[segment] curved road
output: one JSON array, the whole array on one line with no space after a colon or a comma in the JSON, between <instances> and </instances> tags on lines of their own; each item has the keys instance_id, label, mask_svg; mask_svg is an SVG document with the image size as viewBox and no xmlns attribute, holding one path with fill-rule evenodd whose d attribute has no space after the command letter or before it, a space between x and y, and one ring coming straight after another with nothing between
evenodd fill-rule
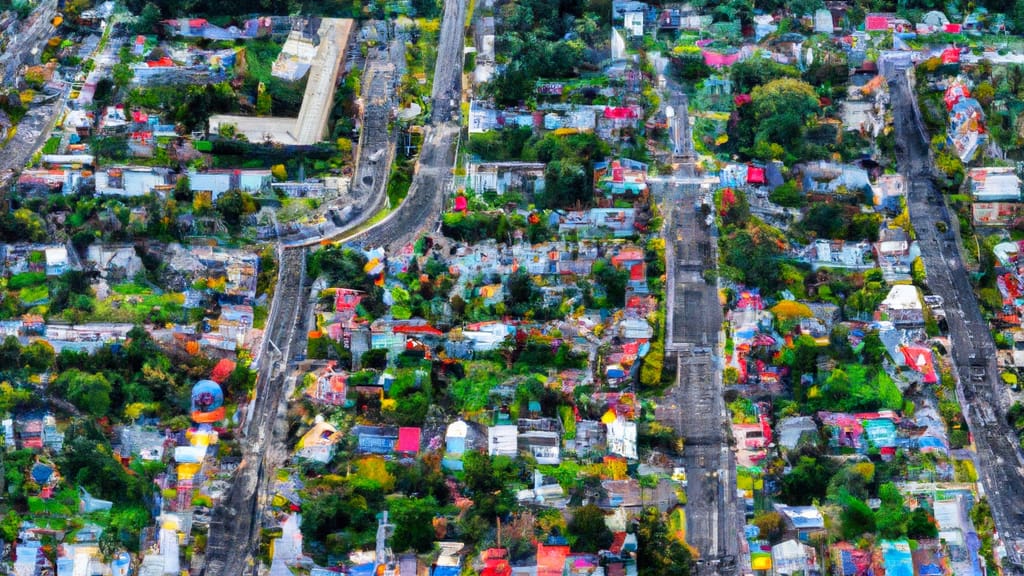
<instances>
[{"instance_id":1,"label":"curved road","mask_svg":"<svg viewBox=\"0 0 1024 576\"><path fill-rule=\"evenodd\" d=\"M235 475L232 487L215 509L211 523L207 549L200 574L207 576L234 575L257 572L254 553L258 545L267 487L276 469L288 459L285 448L287 393L290 377L288 367L294 344L300 348L304 339L308 305L305 270L307 246L345 233L343 229L333 234L301 241L297 244L282 244L278 282L268 321L255 398L247 414L243 461ZM401 206L381 222L356 236L364 245L397 247L408 241L421 231L435 225L440 216L444 190L448 183L455 158L454 143L460 131L459 120L466 0L446 0L433 94L432 122L428 127L410 192ZM379 195L385 188L381 178L370 185ZM368 217L373 213L363 212L357 220ZM355 173L361 175L366 168L361 166ZM354 221L347 229L357 225Z\"/></svg>"}]
</instances>

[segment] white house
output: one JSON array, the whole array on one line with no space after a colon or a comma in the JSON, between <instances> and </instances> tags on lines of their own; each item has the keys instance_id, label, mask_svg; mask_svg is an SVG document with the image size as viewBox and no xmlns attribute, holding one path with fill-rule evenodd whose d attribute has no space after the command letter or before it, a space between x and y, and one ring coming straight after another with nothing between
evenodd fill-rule
<instances>
[{"instance_id":1,"label":"white house","mask_svg":"<svg viewBox=\"0 0 1024 576\"><path fill-rule=\"evenodd\" d=\"M636 37L643 36L644 30L644 12L638 10L624 13L624 26L630 37Z\"/></svg>"},{"instance_id":2,"label":"white house","mask_svg":"<svg viewBox=\"0 0 1024 576\"><path fill-rule=\"evenodd\" d=\"M61 246L57 247L49 247L45 249L46 267L46 276L58 276L64 273L69 269L68 262L68 253L66 247Z\"/></svg>"},{"instance_id":3,"label":"white house","mask_svg":"<svg viewBox=\"0 0 1024 576\"><path fill-rule=\"evenodd\" d=\"M635 422L627 420L620 415L615 420L607 424L607 445L609 453L616 454L631 459L637 459L637 426Z\"/></svg>"},{"instance_id":4,"label":"white house","mask_svg":"<svg viewBox=\"0 0 1024 576\"><path fill-rule=\"evenodd\" d=\"M514 457L518 455L518 429L516 425L496 425L488 428L488 455L493 456L500 455Z\"/></svg>"}]
</instances>

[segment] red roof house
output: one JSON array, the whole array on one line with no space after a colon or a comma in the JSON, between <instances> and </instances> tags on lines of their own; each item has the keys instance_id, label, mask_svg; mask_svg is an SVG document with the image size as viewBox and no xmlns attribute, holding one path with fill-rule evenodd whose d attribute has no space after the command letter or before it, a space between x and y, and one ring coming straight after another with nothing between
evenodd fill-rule
<instances>
[{"instance_id":1,"label":"red roof house","mask_svg":"<svg viewBox=\"0 0 1024 576\"><path fill-rule=\"evenodd\" d=\"M397 442L395 446L395 451L403 453L418 453L420 446L421 429L417 427L401 427L399 429Z\"/></svg>"}]
</instances>

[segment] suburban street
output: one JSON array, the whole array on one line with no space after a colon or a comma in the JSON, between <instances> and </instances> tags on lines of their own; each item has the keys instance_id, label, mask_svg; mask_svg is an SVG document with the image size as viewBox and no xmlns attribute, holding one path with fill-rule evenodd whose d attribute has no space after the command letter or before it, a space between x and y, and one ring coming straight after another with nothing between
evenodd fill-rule
<instances>
[{"instance_id":1,"label":"suburban street","mask_svg":"<svg viewBox=\"0 0 1024 576\"><path fill-rule=\"evenodd\" d=\"M1024 480L1021 458L1013 432L1005 421L1006 387L1000 380L996 363L995 348L988 324L983 318L958 248L950 215L935 184L927 137L914 104L915 100L906 70L898 70L888 77L893 96L898 160L901 171L910 181L908 204L926 269L928 287L944 299L953 357L958 378L958 394L976 446L981 484L990 502L998 533L1006 547L1008 558L1003 567L1006 574L1024 574L1021 554L1024 550Z\"/></svg>"},{"instance_id":2,"label":"suburban street","mask_svg":"<svg viewBox=\"0 0 1024 576\"><path fill-rule=\"evenodd\" d=\"M729 447L730 432L724 403L718 343L722 320L716 285L705 280L705 273L716 269L715 239L698 210L706 192L694 174L692 146L685 94L673 88L667 97L675 113L669 124L674 157L683 160L672 177L652 182L654 197L659 198L666 218L666 270L667 294L666 361L676 362L676 382L658 402L655 414L658 421L672 428L684 441L683 464L687 472L687 540L698 552L696 574L736 574L738 569L737 559L742 521L736 496L735 461Z\"/></svg>"},{"instance_id":3,"label":"suburban street","mask_svg":"<svg viewBox=\"0 0 1024 576\"><path fill-rule=\"evenodd\" d=\"M205 576L235 575L257 570L254 554L258 545L268 483L288 456L285 443L287 397L295 381L289 366L295 355L305 352L308 293L305 266L307 250L302 244L281 245L278 281L265 333L255 396L245 420L245 452L228 494L214 510L210 528L210 543L200 573ZM434 112L440 107L444 112L433 116L427 131L413 183L405 202L383 221L357 237L364 245L398 247L421 231L430 229L439 220L445 187L450 180L455 151L454 143L459 133L458 116L466 0L447 0L445 9L436 71L446 71L454 67L459 71L452 81L450 72L440 73L434 84ZM366 113L356 172L364 205L374 206L386 192L386 179L395 142L387 132L394 85L393 69L382 63L378 68L370 59ZM356 220L361 221L373 213L367 210L360 213ZM451 94L457 95L454 107L449 104Z\"/></svg>"}]
</instances>

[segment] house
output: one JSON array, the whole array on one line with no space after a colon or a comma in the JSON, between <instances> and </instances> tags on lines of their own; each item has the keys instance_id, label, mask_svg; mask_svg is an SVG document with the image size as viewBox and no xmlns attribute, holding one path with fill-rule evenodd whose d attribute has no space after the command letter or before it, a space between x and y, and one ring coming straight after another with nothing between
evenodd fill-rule
<instances>
[{"instance_id":1,"label":"house","mask_svg":"<svg viewBox=\"0 0 1024 576\"><path fill-rule=\"evenodd\" d=\"M649 9L647 3L631 0L613 0L612 5L612 17L613 21L624 20L627 13L634 12L645 12Z\"/></svg>"},{"instance_id":2,"label":"house","mask_svg":"<svg viewBox=\"0 0 1024 576\"><path fill-rule=\"evenodd\" d=\"M336 361L328 361L326 365L311 374L314 378L304 392L306 396L316 402L336 406L345 405L347 398L347 388L348 372L335 370Z\"/></svg>"},{"instance_id":3,"label":"house","mask_svg":"<svg viewBox=\"0 0 1024 576\"><path fill-rule=\"evenodd\" d=\"M975 225L982 226L1007 226L1012 224L1024 216L1024 204L1016 202L976 202L971 202L972 220Z\"/></svg>"},{"instance_id":4,"label":"house","mask_svg":"<svg viewBox=\"0 0 1024 576\"><path fill-rule=\"evenodd\" d=\"M817 33L832 34L835 30L835 25L832 13L828 10L824 8L820 8L813 14L814 30Z\"/></svg>"},{"instance_id":5,"label":"house","mask_svg":"<svg viewBox=\"0 0 1024 576\"><path fill-rule=\"evenodd\" d=\"M59 193L71 189L75 173L74 171L62 169L29 169L22 172L17 181L18 191L23 194L38 194ZM0 130L4 129L0 125Z\"/></svg>"},{"instance_id":6,"label":"house","mask_svg":"<svg viewBox=\"0 0 1024 576\"><path fill-rule=\"evenodd\" d=\"M582 420L576 423L576 435L573 440L566 439L566 450L575 452L578 457L584 458L590 455L603 455L607 453L606 438L606 428L600 421L586 420Z\"/></svg>"},{"instance_id":7,"label":"house","mask_svg":"<svg viewBox=\"0 0 1024 576\"><path fill-rule=\"evenodd\" d=\"M978 202L1019 202L1021 198L1021 183L1013 167L989 167L985 168L971 168L968 174L969 185L973 199Z\"/></svg>"},{"instance_id":8,"label":"house","mask_svg":"<svg viewBox=\"0 0 1024 576\"><path fill-rule=\"evenodd\" d=\"M543 121L542 113L538 113L539 118L535 118L534 114L528 111L498 110L477 99L470 103L469 128L470 133L481 133L501 129L505 127L532 127L540 125Z\"/></svg>"},{"instance_id":9,"label":"house","mask_svg":"<svg viewBox=\"0 0 1024 576\"><path fill-rule=\"evenodd\" d=\"M803 190L808 193L835 194L845 190L847 194L860 194L872 192L869 175L866 170L858 166L850 164L841 164L825 161L819 161L803 165L801 169L803 176L802 180Z\"/></svg>"},{"instance_id":10,"label":"house","mask_svg":"<svg viewBox=\"0 0 1024 576\"><path fill-rule=\"evenodd\" d=\"M519 447L518 440L519 431L516 425L507 424L491 426L488 429L488 444L487 442L488 455L493 456L505 456L514 457L518 456Z\"/></svg>"},{"instance_id":11,"label":"house","mask_svg":"<svg viewBox=\"0 0 1024 576\"><path fill-rule=\"evenodd\" d=\"M341 440L341 435L333 425L325 421L322 416L317 415L314 426L302 436L297 444L295 454L297 458L325 464L333 458L337 443Z\"/></svg>"},{"instance_id":12,"label":"house","mask_svg":"<svg viewBox=\"0 0 1024 576\"><path fill-rule=\"evenodd\" d=\"M959 97L949 110L949 118L947 132L947 144L953 147L961 160L967 162L974 157L975 153L987 140L984 112L980 104L976 99L968 97ZM949 104L949 89L947 91L947 107Z\"/></svg>"},{"instance_id":13,"label":"house","mask_svg":"<svg viewBox=\"0 0 1024 576\"><path fill-rule=\"evenodd\" d=\"M870 260L871 246L868 242L848 242L841 240L816 239L808 248L803 251L803 256L811 264L812 270L823 266L833 268L862 269L873 268L874 262Z\"/></svg>"},{"instance_id":14,"label":"house","mask_svg":"<svg viewBox=\"0 0 1024 576\"><path fill-rule=\"evenodd\" d=\"M909 276L911 263L920 255L920 249L916 241L911 241L906 231L901 228L890 227L883 225L880 229L878 242L874 243L873 247L876 258L886 280L895 279L902 275L905 279Z\"/></svg>"},{"instance_id":15,"label":"house","mask_svg":"<svg viewBox=\"0 0 1024 576\"><path fill-rule=\"evenodd\" d=\"M561 441L561 435L562 429L560 420L555 418L519 418L516 426L517 434L516 442L517 452L524 451L534 456L538 463L557 465L560 463Z\"/></svg>"},{"instance_id":16,"label":"house","mask_svg":"<svg viewBox=\"0 0 1024 576\"><path fill-rule=\"evenodd\" d=\"M795 539L790 539L771 547L772 565L775 576L789 576L799 573L807 575L814 573L820 573L816 550L811 546L805 544Z\"/></svg>"},{"instance_id":17,"label":"house","mask_svg":"<svg viewBox=\"0 0 1024 576\"><path fill-rule=\"evenodd\" d=\"M865 31L870 32L912 32L913 30L909 21L898 17L893 13L870 13L865 16Z\"/></svg>"},{"instance_id":18,"label":"house","mask_svg":"<svg viewBox=\"0 0 1024 576\"><path fill-rule=\"evenodd\" d=\"M98 171L95 175L95 186L97 195L142 196L152 193L165 194L174 188L168 182L168 170L161 168L135 167L116 167Z\"/></svg>"},{"instance_id":19,"label":"house","mask_svg":"<svg viewBox=\"0 0 1024 576\"><path fill-rule=\"evenodd\" d=\"M847 542L840 542L831 547L828 554L832 558L833 568L831 573L837 576L865 576L874 573L872 569L873 559L872 549L861 549Z\"/></svg>"},{"instance_id":20,"label":"house","mask_svg":"<svg viewBox=\"0 0 1024 576\"><path fill-rule=\"evenodd\" d=\"M812 417L806 416L801 417L789 417L780 421L777 428L778 443L780 447L792 451L799 447L803 443L818 441L818 428Z\"/></svg>"},{"instance_id":21,"label":"house","mask_svg":"<svg viewBox=\"0 0 1024 576\"><path fill-rule=\"evenodd\" d=\"M398 440L398 430L391 427L369 426L359 425L352 428L352 432L357 438L357 450L362 453L383 454L390 454L394 452L394 448Z\"/></svg>"},{"instance_id":22,"label":"house","mask_svg":"<svg viewBox=\"0 0 1024 576\"><path fill-rule=\"evenodd\" d=\"M924 383L930 384L934 384L938 382L938 375L935 366L934 358L931 349L925 346L919 345L906 345L899 347L903 357L897 357L897 362L902 361L903 364L912 370L921 374Z\"/></svg>"},{"instance_id":23,"label":"house","mask_svg":"<svg viewBox=\"0 0 1024 576\"><path fill-rule=\"evenodd\" d=\"M924 327L924 315L919 290L913 285L898 285L893 286L879 307L879 312L887 317L898 328Z\"/></svg>"},{"instance_id":24,"label":"house","mask_svg":"<svg viewBox=\"0 0 1024 576\"><path fill-rule=\"evenodd\" d=\"M417 427L400 427L398 431L398 438L395 447L397 453L408 455L414 455L418 453L420 449L421 439L421 429Z\"/></svg>"},{"instance_id":25,"label":"house","mask_svg":"<svg viewBox=\"0 0 1024 576\"><path fill-rule=\"evenodd\" d=\"M270 188L272 177L270 170L237 170L214 170L203 172L198 172L194 170L189 170L189 181L192 191L207 191L211 193L213 201L216 201L219 195L229 190L241 190L253 194L259 194Z\"/></svg>"},{"instance_id":26,"label":"house","mask_svg":"<svg viewBox=\"0 0 1024 576\"><path fill-rule=\"evenodd\" d=\"M666 7L657 13L656 24L660 31L675 31L680 30L683 26L683 13L681 9L677 7Z\"/></svg>"},{"instance_id":27,"label":"house","mask_svg":"<svg viewBox=\"0 0 1024 576\"><path fill-rule=\"evenodd\" d=\"M595 163L594 168L594 184L598 194L598 202L604 204L604 207L610 207L615 200L624 200L631 203L638 197L647 193L648 189L647 180L648 165L626 158L621 159Z\"/></svg>"},{"instance_id":28,"label":"house","mask_svg":"<svg viewBox=\"0 0 1024 576\"><path fill-rule=\"evenodd\" d=\"M790 506L775 504L775 511L782 515L785 527L785 535L790 538L796 538L802 542L808 542L813 535L826 533L824 519L820 511L814 506Z\"/></svg>"},{"instance_id":29,"label":"house","mask_svg":"<svg viewBox=\"0 0 1024 576\"><path fill-rule=\"evenodd\" d=\"M628 420L621 415L615 415L612 419L610 410L602 419L606 427L607 448L609 453L619 455L631 459L637 459L637 426L636 422Z\"/></svg>"},{"instance_id":30,"label":"house","mask_svg":"<svg viewBox=\"0 0 1024 576\"><path fill-rule=\"evenodd\" d=\"M479 425L461 419L451 423L447 428L445 435L445 452L442 464L448 470L463 470L462 457L465 452L487 447L487 436L481 432Z\"/></svg>"},{"instance_id":31,"label":"house","mask_svg":"<svg viewBox=\"0 0 1024 576\"><path fill-rule=\"evenodd\" d=\"M48 247L45 249L46 267L46 276L60 276L69 270L68 255L67 247L58 246L56 247Z\"/></svg>"},{"instance_id":32,"label":"house","mask_svg":"<svg viewBox=\"0 0 1024 576\"><path fill-rule=\"evenodd\" d=\"M623 26L629 37L641 37L644 33L644 10L632 10L624 13L623 18L624 22Z\"/></svg>"},{"instance_id":33,"label":"house","mask_svg":"<svg viewBox=\"0 0 1024 576\"><path fill-rule=\"evenodd\" d=\"M155 138L152 131L140 131L136 132L132 132L128 141L128 149L132 156L137 157L151 158L154 153Z\"/></svg>"},{"instance_id":34,"label":"house","mask_svg":"<svg viewBox=\"0 0 1024 576\"><path fill-rule=\"evenodd\" d=\"M884 573L890 576L915 576L913 559L910 544L906 539L899 540L883 540L880 542L879 549L884 567Z\"/></svg>"},{"instance_id":35,"label":"house","mask_svg":"<svg viewBox=\"0 0 1024 576\"><path fill-rule=\"evenodd\" d=\"M477 193L492 192L499 194L504 194L508 192L515 192L536 194L543 191L545 163L529 162L490 162L486 163L470 163L467 175L467 186Z\"/></svg>"},{"instance_id":36,"label":"house","mask_svg":"<svg viewBox=\"0 0 1024 576\"><path fill-rule=\"evenodd\" d=\"M638 509L644 504L643 495L639 482L633 478L623 480L602 480L601 485L607 494L607 498L602 500L599 504L602 508L629 508Z\"/></svg>"},{"instance_id":37,"label":"house","mask_svg":"<svg viewBox=\"0 0 1024 576\"><path fill-rule=\"evenodd\" d=\"M488 351L497 349L506 338L515 334L514 326L500 322L483 322L467 325L464 329L462 333L463 338L471 342L475 351Z\"/></svg>"}]
</instances>

